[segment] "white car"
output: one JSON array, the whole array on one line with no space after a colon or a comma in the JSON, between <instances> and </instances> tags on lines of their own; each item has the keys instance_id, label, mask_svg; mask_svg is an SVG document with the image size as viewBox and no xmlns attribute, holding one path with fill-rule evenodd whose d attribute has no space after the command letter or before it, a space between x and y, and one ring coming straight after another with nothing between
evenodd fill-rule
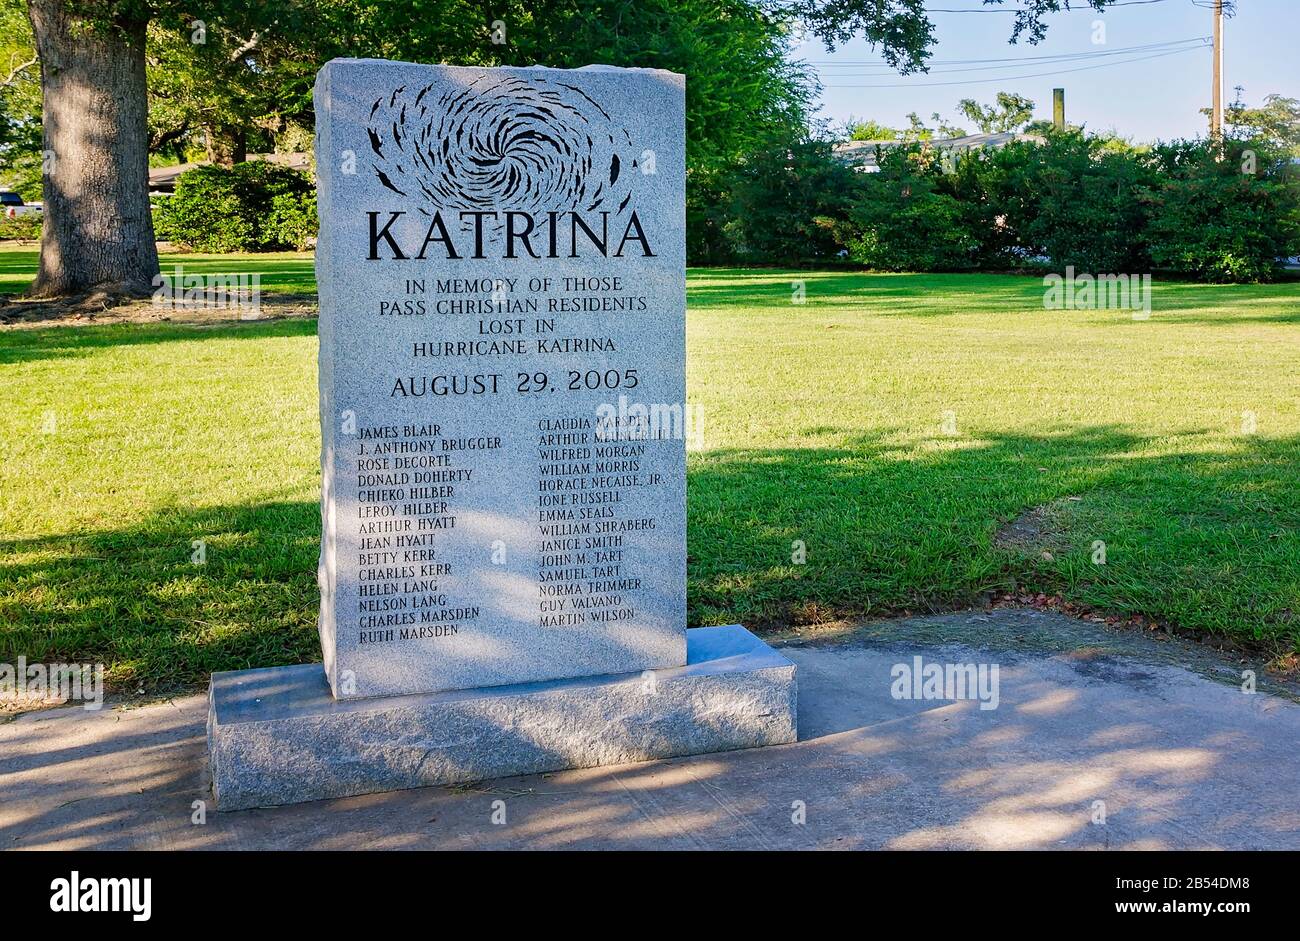
<instances>
[{"instance_id":1,"label":"white car","mask_svg":"<svg viewBox=\"0 0 1300 941\"><path fill-rule=\"evenodd\" d=\"M6 218L14 218L18 216L43 213L43 208L41 204L26 204L18 193L7 191L0 191L0 209Z\"/></svg>"}]
</instances>

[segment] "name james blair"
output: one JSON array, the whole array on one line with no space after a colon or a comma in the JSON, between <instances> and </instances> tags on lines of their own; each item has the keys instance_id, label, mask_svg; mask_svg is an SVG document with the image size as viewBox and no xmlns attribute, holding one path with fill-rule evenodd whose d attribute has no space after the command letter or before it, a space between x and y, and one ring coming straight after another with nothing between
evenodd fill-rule
<instances>
[{"instance_id":1,"label":"name james blair","mask_svg":"<svg viewBox=\"0 0 1300 941\"><path fill-rule=\"evenodd\" d=\"M447 502L455 498L457 485L473 482L474 469L450 466L455 453L497 450L503 445L499 437L444 438L440 423L366 426L358 429L358 616L360 645L455 636L463 623L480 618L478 605L455 606L441 587L441 578L452 575L452 565L439 560L435 531L456 528ZM626 594L643 588L641 578L624 575L625 534L654 530L657 522L652 515L618 519L614 507L624 502L624 489L660 483L660 475L640 473L645 443L616 441L569 447L591 423L588 418L538 419L537 441L540 470L537 521L540 535L538 584L541 627L632 620L636 613Z\"/></svg>"}]
</instances>

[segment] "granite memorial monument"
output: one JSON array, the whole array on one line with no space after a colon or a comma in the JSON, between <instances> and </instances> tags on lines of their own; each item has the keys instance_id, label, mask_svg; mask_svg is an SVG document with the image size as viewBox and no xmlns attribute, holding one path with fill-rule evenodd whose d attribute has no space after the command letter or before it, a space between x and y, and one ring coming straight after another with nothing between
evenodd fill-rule
<instances>
[{"instance_id":1,"label":"granite memorial monument","mask_svg":"<svg viewBox=\"0 0 1300 941\"><path fill-rule=\"evenodd\" d=\"M677 74L641 69L462 68L366 60L332 60L316 82L322 519L320 632L324 664L214 674L208 726L213 782L221 810L792 741L795 735L794 665L739 626L685 630L685 447L692 420L685 389L684 79Z\"/></svg>"}]
</instances>

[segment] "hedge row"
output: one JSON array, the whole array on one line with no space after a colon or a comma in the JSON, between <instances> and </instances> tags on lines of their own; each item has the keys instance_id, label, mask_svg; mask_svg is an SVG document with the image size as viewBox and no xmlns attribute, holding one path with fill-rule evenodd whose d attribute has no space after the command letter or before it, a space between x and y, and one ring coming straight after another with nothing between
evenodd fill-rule
<instances>
[{"instance_id":1,"label":"hedge row","mask_svg":"<svg viewBox=\"0 0 1300 941\"><path fill-rule=\"evenodd\" d=\"M263 161L247 161L229 168L213 165L201 166L185 172L177 180L174 194L157 198L154 216L156 237L206 252L250 252L308 248L318 229L315 189L309 177L289 167Z\"/></svg>"},{"instance_id":2,"label":"hedge row","mask_svg":"<svg viewBox=\"0 0 1300 941\"><path fill-rule=\"evenodd\" d=\"M38 212L13 216L0 216L0 241L18 240L23 241L35 241L41 239L42 229L42 216Z\"/></svg>"},{"instance_id":3,"label":"hedge row","mask_svg":"<svg viewBox=\"0 0 1300 941\"><path fill-rule=\"evenodd\" d=\"M1166 272L1213 281L1259 281L1275 276L1279 260L1300 254L1300 169L1287 149L1265 140L1181 141L1140 149L1106 138L1072 131L1049 134L1044 142L1018 141L1004 147L952 155L920 143L879 152L879 173L860 173L836 159L828 141L808 140L766 148L730 170L688 181L688 253L692 263L814 264L841 261L880 270L947 271L1074 267L1078 272ZM211 253L308 248L318 229L314 189L307 176L277 164L254 160L226 168L204 165L180 176L174 195L160 199L154 218L158 237Z\"/></svg>"},{"instance_id":4,"label":"hedge row","mask_svg":"<svg viewBox=\"0 0 1300 941\"><path fill-rule=\"evenodd\" d=\"M835 160L828 142L807 141L748 160L716 188L713 207L696 207L696 217L713 222L712 241L693 240L697 260L787 264L841 259L880 270L952 271L1074 266L1077 271L1131 273L1159 270L1212 281L1257 281L1276 275L1279 259L1300 254L1300 174L1288 150L1262 140L1175 142L1143 150L1073 131L1050 134L1045 143L1018 141L1000 149L972 151L957 157L920 144L881 151L879 173L860 173Z\"/></svg>"}]
</instances>

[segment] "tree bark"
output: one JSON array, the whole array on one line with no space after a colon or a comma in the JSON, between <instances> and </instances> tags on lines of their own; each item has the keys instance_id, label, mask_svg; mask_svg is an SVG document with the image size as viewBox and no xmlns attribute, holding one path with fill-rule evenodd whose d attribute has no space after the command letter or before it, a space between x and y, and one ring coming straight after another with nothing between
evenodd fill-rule
<instances>
[{"instance_id":1,"label":"tree bark","mask_svg":"<svg viewBox=\"0 0 1300 941\"><path fill-rule=\"evenodd\" d=\"M205 144L206 156L209 161L220 166L230 167L247 159L247 135L245 127L237 126L209 124L205 128Z\"/></svg>"},{"instance_id":2,"label":"tree bark","mask_svg":"<svg viewBox=\"0 0 1300 941\"><path fill-rule=\"evenodd\" d=\"M28 293L42 297L80 294L95 288L148 295L159 267L148 193L148 139L145 52L146 21L122 20L86 28L75 14L76 0L29 0L29 13L41 66L45 160L43 229L39 273Z\"/></svg>"},{"instance_id":3,"label":"tree bark","mask_svg":"<svg viewBox=\"0 0 1300 941\"><path fill-rule=\"evenodd\" d=\"M152 136L148 143L148 151L152 154L160 153L166 148L175 146L188 132L190 128L189 121L184 119L181 124ZM175 156L181 157L180 153Z\"/></svg>"}]
</instances>

